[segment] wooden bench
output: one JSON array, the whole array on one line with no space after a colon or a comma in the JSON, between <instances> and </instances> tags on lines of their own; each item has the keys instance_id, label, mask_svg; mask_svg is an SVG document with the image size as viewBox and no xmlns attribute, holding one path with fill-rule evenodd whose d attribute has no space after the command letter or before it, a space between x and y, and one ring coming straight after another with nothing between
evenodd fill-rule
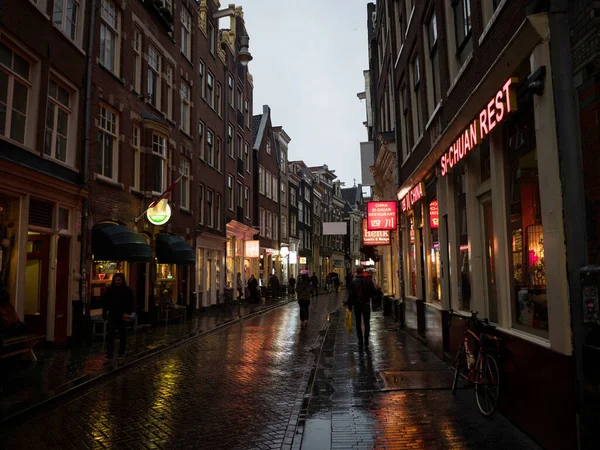
<instances>
[{"instance_id":1,"label":"wooden bench","mask_svg":"<svg viewBox=\"0 0 600 450\"><path fill-rule=\"evenodd\" d=\"M33 361L37 361L33 348L44 336L29 334L7 338L1 341L0 342L0 359L7 358L19 354L28 353Z\"/></svg>"}]
</instances>

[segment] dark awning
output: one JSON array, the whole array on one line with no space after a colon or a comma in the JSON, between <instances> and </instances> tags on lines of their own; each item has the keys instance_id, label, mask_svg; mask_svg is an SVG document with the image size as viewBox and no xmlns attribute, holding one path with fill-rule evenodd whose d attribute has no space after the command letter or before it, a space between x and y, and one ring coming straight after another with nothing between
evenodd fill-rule
<instances>
[{"instance_id":1,"label":"dark awning","mask_svg":"<svg viewBox=\"0 0 600 450\"><path fill-rule=\"evenodd\" d=\"M193 248L182 239L180 237L162 234L156 238L156 254L158 263L163 264L188 264L192 265L196 263L195 253Z\"/></svg>"},{"instance_id":2,"label":"dark awning","mask_svg":"<svg viewBox=\"0 0 600 450\"><path fill-rule=\"evenodd\" d=\"M132 262L153 262L152 250L143 237L128 227L107 223L95 225L92 229L92 252L95 260L125 261Z\"/></svg>"}]
</instances>

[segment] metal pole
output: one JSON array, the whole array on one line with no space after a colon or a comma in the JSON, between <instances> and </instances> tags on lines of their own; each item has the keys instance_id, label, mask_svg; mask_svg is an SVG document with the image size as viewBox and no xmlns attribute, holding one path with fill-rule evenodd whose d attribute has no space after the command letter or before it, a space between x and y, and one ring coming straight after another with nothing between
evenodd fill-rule
<instances>
[{"instance_id":1,"label":"metal pole","mask_svg":"<svg viewBox=\"0 0 600 450\"><path fill-rule=\"evenodd\" d=\"M583 326L582 291L580 276L580 268L586 264L587 254L586 231L585 196L583 181L583 168L581 150L579 114L579 107L573 81L572 53L568 12L569 4L568 0L551 0L549 22L551 39L550 50L553 79L555 111L559 156L560 173L563 195L563 219L567 257L567 272L569 289L573 352L574 356L574 364L577 419L580 430L579 448L585 440L585 419L582 415L584 398L583 381L584 376L582 354L584 337Z\"/></svg>"}]
</instances>

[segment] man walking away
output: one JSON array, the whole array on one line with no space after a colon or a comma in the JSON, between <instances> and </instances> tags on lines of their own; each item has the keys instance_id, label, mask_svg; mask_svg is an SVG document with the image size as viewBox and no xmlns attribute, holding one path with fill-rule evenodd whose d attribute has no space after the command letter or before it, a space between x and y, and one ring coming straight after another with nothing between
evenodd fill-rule
<instances>
[{"instance_id":1,"label":"man walking away","mask_svg":"<svg viewBox=\"0 0 600 450\"><path fill-rule=\"evenodd\" d=\"M107 351L105 364L112 363L114 356L114 352L116 332L119 332L120 339L118 356L123 358L126 348L126 320L130 319L133 309L133 291L127 284L124 274L118 273L113 276L112 283L107 290L102 301L103 309L103 317L107 322Z\"/></svg>"},{"instance_id":2,"label":"man walking away","mask_svg":"<svg viewBox=\"0 0 600 450\"><path fill-rule=\"evenodd\" d=\"M258 303L259 299L258 290L258 282L254 275L252 273L251 276L248 282L248 288L250 292L251 302L252 303Z\"/></svg>"},{"instance_id":3,"label":"man walking away","mask_svg":"<svg viewBox=\"0 0 600 450\"><path fill-rule=\"evenodd\" d=\"M269 280L269 284L271 291L271 297L274 298L278 298L279 296L280 285L278 277L274 274L272 274Z\"/></svg>"},{"instance_id":4,"label":"man walking away","mask_svg":"<svg viewBox=\"0 0 600 450\"><path fill-rule=\"evenodd\" d=\"M317 277L315 272L313 272L313 274L310 279L310 282L312 286L312 292L314 296L317 296L318 294L318 289L319 281Z\"/></svg>"},{"instance_id":5,"label":"man walking away","mask_svg":"<svg viewBox=\"0 0 600 450\"><path fill-rule=\"evenodd\" d=\"M295 293L295 290L296 280L293 275L289 278L288 282L289 288L289 294L291 295Z\"/></svg>"},{"instance_id":6,"label":"man walking away","mask_svg":"<svg viewBox=\"0 0 600 450\"><path fill-rule=\"evenodd\" d=\"M310 302L311 296L311 286L309 282L309 279L307 274L300 275L296 290L298 298L298 302L300 307L300 315L301 325L303 329L308 325L309 309Z\"/></svg>"},{"instance_id":7,"label":"man walking away","mask_svg":"<svg viewBox=\"0 0 600 450\"><path fill-rule=\"evenodd\" d=\"M356 328L359 345L359 347L363 347L363 332L361 324L361 319L364 324L364 346L368 348L368 344L370 329L370 317L371 311L370 304L371 298L377 293L370 276L364 276L363 270L360 266L356 271L356 277L352 282L352 287L350 297L350 304L353 309L356 320Z\"/></svg>"}]
</instances>

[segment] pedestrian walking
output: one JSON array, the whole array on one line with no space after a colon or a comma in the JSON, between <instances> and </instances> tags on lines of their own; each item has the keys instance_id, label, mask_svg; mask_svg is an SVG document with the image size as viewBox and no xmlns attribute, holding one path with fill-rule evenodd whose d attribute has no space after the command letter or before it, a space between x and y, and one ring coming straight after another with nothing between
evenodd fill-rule
<instances>
[{"instance_id":1,"label":"pedestrian walking","mask_svg":"<svg viewBox=\"0 0 600 450\"><path fill-rule=\"evenodd\" d=\"M288 282L289 290L289 294L294 294L295 292L296 280L293 275L289 278Z\"/></svg>"},{"instance_id":2,"label":"pedestrian walking","mask_svg":"<svg viewBox=\"0 0 600 450\"><path fill-rule=\"evenodd\" d=\"M239 271L237 274L236 282L238 295L237 300L240 301L243 299L243 283L242 279L241 274Z\"/></svg>"},{"instance_id":3,"label":"pedestrian walking","mask_svg":"<svg viewBox=\"0 0 600 450\"><path fill-rule=\"evenodd\" d=\"M250 292L251 302L252 303L258 303L259 299L258 290L258 282L254 275L252 273L248 282L248 288Z\"/></svg>"},{"instance_id":4,"label":"pedestrian walking","mask_svg":"<svg viewBox=\"0 0 600 450\"><path fill-rule=\"evenodd\" d=\"M332 278L331 274L328 274L326 278L326 286L327 292L331 292L332 284Z\"/></svg>"},{"instance_id":5,"label":"pedestrian walking","mask_svg":"<svg viewBox=\"0 0 600 450\"><path fill-rule=\"evenodd\" d=\"M107 351L105 364L112 362L114 358L114 352L116 333L119 332L119 347L118 356L123 358L126 348L126 321L131 318L133 310L133 292L130 286L127 285L125 275L121 273L117 273L113 277L111 285L108 288L102 300L103 310L103 317L107 322Z\"/></svg>"},{"instance_id":6,"label":"pedestrian walking","mask_svg":"<svg viewBox=\"0 0 600 450\"><path fill-rule=\"evenodd\" d=\"M304 328L308 325L309 312L309 308L311 296L311 284L309 281L308 275L304 274L301 274L297 285L297 289L298 301L300 308L300 313L301 327Z\"/></svg>"},{"instance_id":7,"label":"pedestrian walking","mask_svg":"<svg viewBox=\"0 0 600 450\"><path fill-rule=\"evenodd\" d=\"M360 266L356 271L356 277L352 282L351 290L349 298L349 307L354 313L355 317L356 329L359 344L359 348L363 346L368 347L369 341L371 308L370 306L371 298L377 293L370 276L364 276L363 270ZM364 323L364 341L362 326Z\"/></svg>"},{"instance_id":8,"label":"pedestrian walking","mask_svg":"<svg viewBox=\"0 0 600 450\"><path fill-rule=\"evenodd\" d=\"M278 277L274 274L272 274L269 280L269 286L271 290L271 297L274 298L278 298L279 296L280 284Z\"/></svg>"},{"instance_id":9,"label":"pedestrian walking","mask_svg":"<svg viewBox=\"0 0 600 450\"><path fill-rule=\"evenodd\" d=\"M318 291L319 281L317 277L315 272L312 273L314 274L310 277L310 281L312 288L312 293L315 297L316 296L318 295Z\"/></svg>"},{"instance_id":10,"label":"pedestrian walking","mask_svg":"<svg viewBox=\"0 0 600 450\"><path fill-rule=\"evenodd\" d=\"M336 294L337 292L338 294L340 283L339 275L336 273L334 277L333 275L333 282Z\"/></svg>"}]
</instances>

